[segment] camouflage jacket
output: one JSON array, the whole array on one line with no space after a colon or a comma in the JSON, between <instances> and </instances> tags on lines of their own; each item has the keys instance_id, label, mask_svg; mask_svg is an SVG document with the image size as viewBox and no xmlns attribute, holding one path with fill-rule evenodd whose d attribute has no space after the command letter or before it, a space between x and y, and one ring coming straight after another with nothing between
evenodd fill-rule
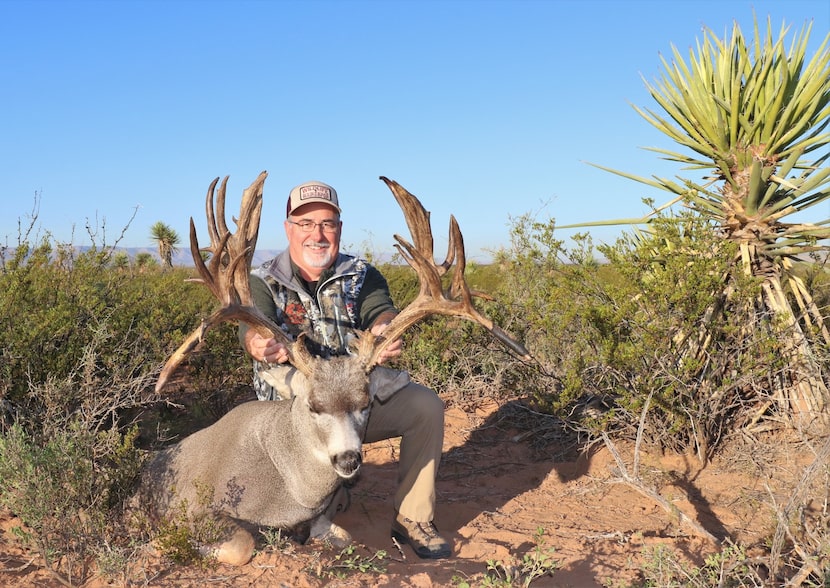
<instances>
[{"instance_id":1,"label":"camouflage jacket","mask_svg":"<svg viewBox=\"0 0 830 588\"><path fill-rule=\"evenodd\" d=\"M251 292L255 305L294 339L302 332L306 333L314 354L324 356L346 354L349 341L357 330L369 329L381 314L396 311L390 295L387 282L380 272L365 260L341 253L334 264L322 274L316 285L304 282L297 267L292 263L288 252L284 251L251 272ZM254 383L259 397L275 397L274 393L260 377L260 372L265 368L254 361ZM244 338L247 327L242 325L240 329L240 341Z\"/></svg>"}]
</instances>

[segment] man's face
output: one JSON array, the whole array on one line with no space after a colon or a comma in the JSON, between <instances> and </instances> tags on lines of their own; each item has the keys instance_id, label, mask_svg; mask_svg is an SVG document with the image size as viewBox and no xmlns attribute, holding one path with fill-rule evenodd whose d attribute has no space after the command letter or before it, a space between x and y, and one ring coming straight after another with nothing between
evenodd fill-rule
<instances>
[{"instance_id":1,"label":"man's face","mask_svg":"<svg viewBox=\"0 0 830 588\"><path fill-rule=\"evenodd\" d=\"M289 253L293 261L302 271L306 279L316 280L324 269L328 268L335 260L339 252L340 237L342 225L336 210L326 204L317 202L304 205L297 209L284 223L289 247ZM309 222L315 223L308 233L298 223L304 224ZM326 223L335 227L332 232L326 231L321 223Z\"/></svg>"}]
</instances>

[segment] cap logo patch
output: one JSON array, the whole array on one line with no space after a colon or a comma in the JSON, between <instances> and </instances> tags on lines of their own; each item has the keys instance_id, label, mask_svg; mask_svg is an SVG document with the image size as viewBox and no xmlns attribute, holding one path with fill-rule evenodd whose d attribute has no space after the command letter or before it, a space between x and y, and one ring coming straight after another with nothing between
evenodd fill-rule
<instances>
[{"instance_id":1,"label":"cap logo patch","mask_svg":"<svg viewBox=\"0 0 830 588\"><path fill-rule=\"evenodd\" d=\"M331 190L327 187L319 185L302 186L299 191L300 200L315 199L321 199L331 201L332 197Z\"/></svg>"}]
</instances>

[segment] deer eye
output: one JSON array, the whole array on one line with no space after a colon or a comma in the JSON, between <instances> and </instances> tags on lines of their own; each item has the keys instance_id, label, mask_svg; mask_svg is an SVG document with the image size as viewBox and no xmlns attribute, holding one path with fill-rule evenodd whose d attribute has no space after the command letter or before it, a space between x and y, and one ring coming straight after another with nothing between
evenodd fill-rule
<instances>
[{"instance_id":1,"label":"deer eye","mask_svg":"<svg viewBox=\"0 0 830 588\"><path fill-rule=\"evenodd\" d=\"M315 403L311 402L308 402L307 404L309 411L313 414L317 415L321 413L322 411L321 407Z\"/></svg>"}]
</instances>

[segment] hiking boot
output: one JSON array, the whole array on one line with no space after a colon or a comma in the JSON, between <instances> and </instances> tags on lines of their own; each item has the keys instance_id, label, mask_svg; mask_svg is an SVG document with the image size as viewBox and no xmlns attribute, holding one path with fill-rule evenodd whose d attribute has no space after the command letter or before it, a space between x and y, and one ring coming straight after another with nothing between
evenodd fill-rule
<instances>
[{"instance_id":1,"label":"hiking boot","mask_svg":"<svg viewBox=\"0 0 830 588\"><path fill-rule=\"evenodd\" d=\"M426 559L441 559L449 557L452 553L449 544L440 535L432 522L416 522L401 515L397 515L392 524L392 537L402 543L408 543L419 557Z\"/></svg>"}]
</instances>

